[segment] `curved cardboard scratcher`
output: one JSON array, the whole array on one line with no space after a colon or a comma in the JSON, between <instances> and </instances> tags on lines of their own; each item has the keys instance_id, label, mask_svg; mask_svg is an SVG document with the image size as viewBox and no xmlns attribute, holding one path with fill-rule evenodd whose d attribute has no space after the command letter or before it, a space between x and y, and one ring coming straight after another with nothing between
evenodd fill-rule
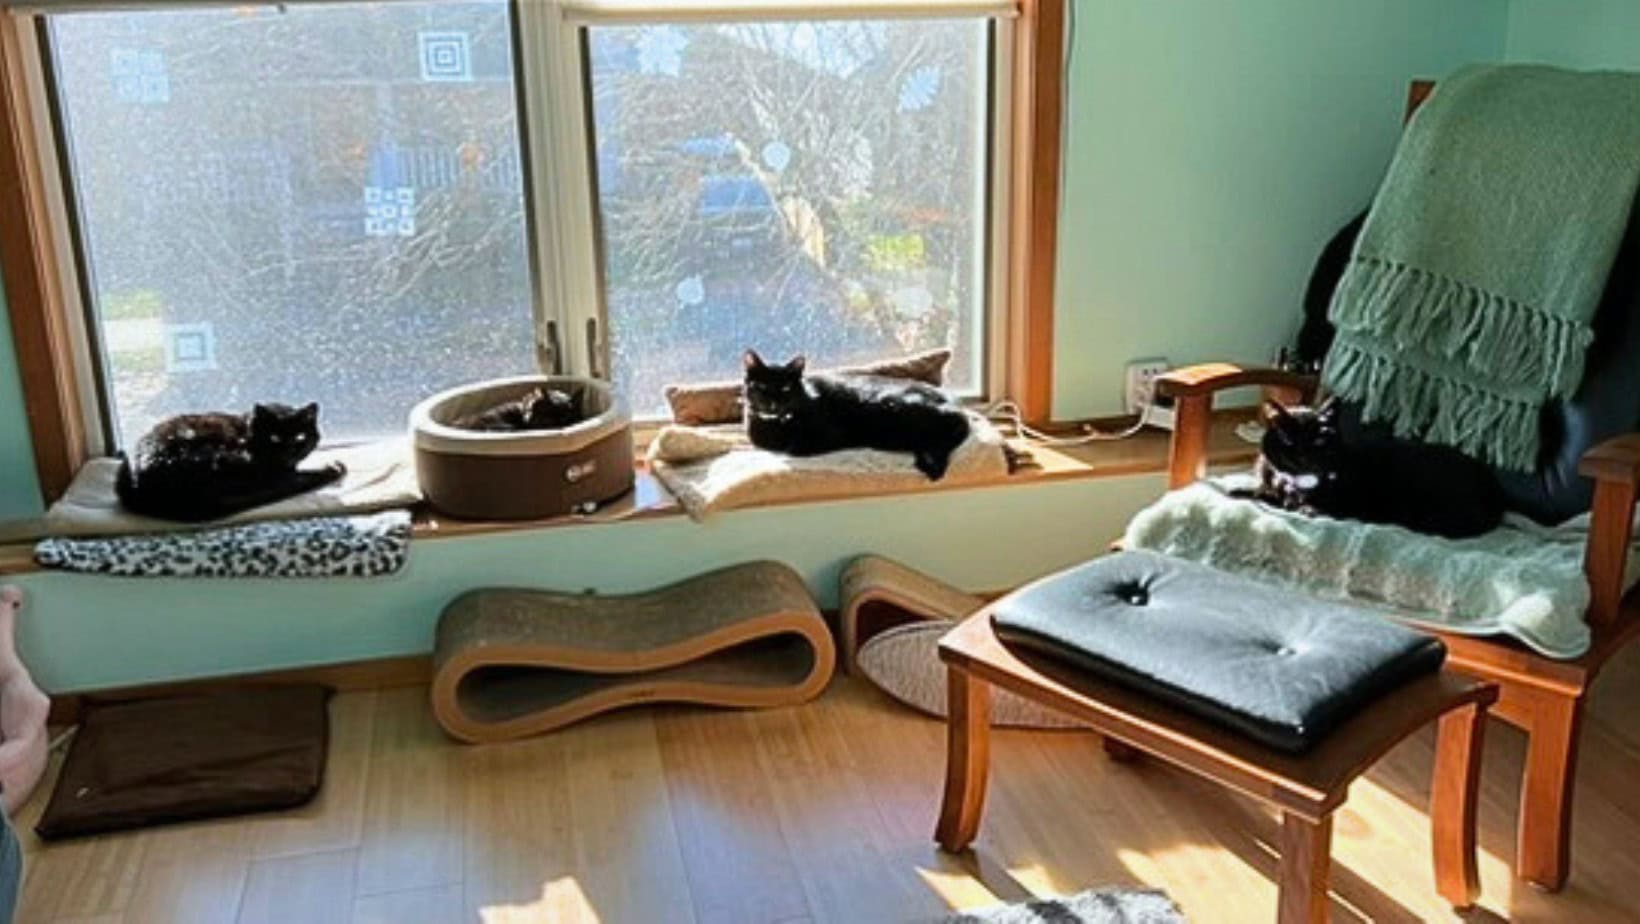
<instances>
[{"instance_id":1,"label":"curved cardboard scratcher","mask_svg":"<svg viewBox=\"0 0 1640 924\"><path fill-rule=\"evenodd\" d=\"M947 716L947 672L937 653L938 640L961 620L982 608L985 601L891 559L871 554L853 559L842 571L840 623L845 671L863 677L900 703L941 719ZM993 696L990 721L993 726L1041 729L1083 729L1083 723L1005 690L996 690Z\"/></svg>"},{"instance_id":2,"label":"curved cardboard scratcher","mask_svg":"<svg viewBox=\"0 0 1640 924\"><path fill-rule=\"evenodd\" d=\"M840 576L840 621L844 671L850 673L858 672L857 656L862 646L877 634L899 626L920 621L930 621L954 624L985 606L985 599L961 591L941 581L891 559L876 555L862 555L849 562Z\"/></svg>"},{"instance_id":3,"label":"curved cardboard scratcher","mask_svg":"<svg viewBox=\"0 0 1640 924\"><path fill-rule=\"evenodd\" d=\"M605 596L524 589L484 589L465 593L446 606L437 628L431 700L436 719L451 736L470 743L502 741L547 732L602 712L648 702L682 702L741 708L764 708L802 703L818 696L832 676L836 655L828 627L801 577L783 564L755 562L720 569L644 593Z\"/></svg>"}]
</instances>

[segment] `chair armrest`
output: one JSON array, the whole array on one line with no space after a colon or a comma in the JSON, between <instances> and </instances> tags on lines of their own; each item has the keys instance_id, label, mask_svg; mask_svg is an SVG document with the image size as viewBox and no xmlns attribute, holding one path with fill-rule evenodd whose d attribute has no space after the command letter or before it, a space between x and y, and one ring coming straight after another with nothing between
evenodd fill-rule
<instances>
[{"instance_id":1,"label":"chair armrest","mask_svg":"<svg viewBox=\"0 0 1640 924\"><path fill-rule=\"evenodd\" d=\"M1615 481L1640 485L1640 433L1632 433L1610 439L1588 450L1579 462L1579 473L1598 482Z\"/></svg>"},{"instance_id":2,"label":"chair armrest","mask_svg":"<svg viewBox=\"0 0 1640 924\"><path fill-rule=\"evenodd\" d=\"M1312 399L1318 384L1316 377L1266 367L1244 367L1227 363L1210 363L1171 370L1156 378L1157 394L1175 401L1174 432L1170 448L1169 469L1169 487L1175 489L1186 486L1205 475L1213 396L1219 391L1235 387L1261 386L1275 391L1277 399L1285 404L1303 403Z\"/></svg>"},{"instance_id":3,"label":"chair armrest","mask_svg":"<svg viewBox=\"0 0 1640 924\"><path fill-rule=\"evenodd\" d=\"M1640 485L1640 434L1627 434L1607 441L1589 450L1580 461L1579 473L1596 481L1585 559L1585 571L1590 585L1591 601L1588 617L1591 624L1609 624L1617 619L1622 608L1623 582L1632 535L1635 504Z\"/></svg>"},{"instance_id":4,"label":"chair armrest","mask_svg":"<svg viewBox=\"0 0 1640 924\"><path fill-rule=\"evenodd\" d=\"M1157 378L1156 383L1160 395L1177 398L1210 395L1225 389L1247 386L1265 386L1295 392L1301 402L1313 395L1317 386L1317 377L1274 368L1260 367L1246 367L1228 363L1208 363L1170 370Z\"/></svg>"}]
</instances>

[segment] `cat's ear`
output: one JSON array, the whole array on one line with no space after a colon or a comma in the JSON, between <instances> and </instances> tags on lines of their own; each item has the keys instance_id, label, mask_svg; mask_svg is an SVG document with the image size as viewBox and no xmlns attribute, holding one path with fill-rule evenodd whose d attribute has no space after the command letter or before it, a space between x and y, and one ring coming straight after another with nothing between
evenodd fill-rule
<instances>
[{"instance_id":1,"label":"cat's ear","mask_svg":"<svg viewBox=\"0 0 1640 924\"><path fill-rule=\"evenodd\" d=\"M790 360L785 366L788 370L796 374L802 374L806 367L806 358L803 354L799 354Z\"/></svg>"},{"instance_id":2,"label":"cat's ear","mask_svg":"<svg viewBox=\"0 0 1640 924\"><path fill-rule=\"evenodd\" d=\"M271 406L260 403L253 405L252 414L253 421L267 421L273 419L277 416L274 410Z\"/></svg>"},{"instance_id":3,"label":"cat's ear","mask_svg":"<svg viewBox=\"0 0 1640 924\"><path fill-rule=\"evenodd\" d=\"M1290 414L1282 404L1272 399L1266 399L1263 403L1263 409L1267 420L1271 423L1282 423L1290 420Z\"/></svg>"},{"instance_id":4,"label":"cat's ear","mask_svg":"<svg viewBox=\"0 0 1640 924\"><path fill-rule=\"evenodd\" d=\"M754 349L747 349L743 355L743 368L747 371L760 370L765 368L766 364L759 354Z\"/></svg>"},{"instance_id":5,"label":"cat's ear","mask_svg":"<svg viewBox=\"0 0 1640 924\"><path fill-rule=\"evenodd\" d=\"M317 402L310 402L302 407L297 414L302 418L304 422L311 423L316 422L318 416L319 408Z\"/></svg>"}]
</instances>

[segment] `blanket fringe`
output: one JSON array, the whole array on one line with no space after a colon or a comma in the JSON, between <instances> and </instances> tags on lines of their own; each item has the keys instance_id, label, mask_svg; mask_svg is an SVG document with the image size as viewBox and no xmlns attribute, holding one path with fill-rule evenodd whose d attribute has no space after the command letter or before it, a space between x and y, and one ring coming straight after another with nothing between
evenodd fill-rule
<instances>
[{"instance_id":1,"label":"blanket fringe","mask_svg":"<svg viewBox=\"0 0 1640 924\"><path fill-rule=\"evenodd\" d=\"M1438 359L1457 361L1474 374L1479 394L1489 382L1501 388L1543 388L1546 397L1570 398L1582 380L1586 350L1594 338L1591 326L1426 270L1389 260L1357 256L1340 282L1330 310L1330 318L1343 331L1369 333L1378 342Z\"/></svg>"},{"instance_id":2,"label":"blanket fringe","mask_svg":"<svg viewBox=\"0 0 1640 924\"><path fill-rule=\"evenodd\" d=\"M1477 388L1470 384L1443 377L1368 349L1345 332L1335 341L1323 371L1323 380L1329 390L1360 404L1365 421L1391 423L1396 436L1451 446L1503 469L1530 471L1536 467L1539 450L1539 405Z\"/></svg>"}]
</instances>

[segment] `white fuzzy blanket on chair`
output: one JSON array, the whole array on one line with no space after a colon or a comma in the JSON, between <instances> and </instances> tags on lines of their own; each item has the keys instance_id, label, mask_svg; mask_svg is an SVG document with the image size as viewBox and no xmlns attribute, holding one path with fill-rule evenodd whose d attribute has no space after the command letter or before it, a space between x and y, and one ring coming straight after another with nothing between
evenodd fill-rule
<instances>
[{"instance_id":1,"label":"white fuzzy blanket on chair","mask_svg":"<svg viewBox=\"0 0 1640 924\"><path fill-rule=\"evenodd\" d=\"M713 511L764 504L878 493L900 493L930 488L997 480L1010 474L1009 450L1002 434L984 419L970 413L972 425L970 437L953 453L948 471L942 480L934 484L913 466L910 455L861 449L836 452L812 457L792 457L751 447L742 426L700 427L669 425L657 433L646 454L652 471L694 520L700 521Z\"/></svg>"},{"instance_id":2,"label":"white fuzzy blanket on chair","mask_svg":"<svg viewBox=\"0 0 1640 924\"><path fill-rule=\"evenodd\" d=\"M1400 617L1448 631L1476 635L1508 634L1547 656L1570 660L1586 652L1591 640L1585 614L1591 598L1582 563L1588 530L1587 515L1550 528L1511 514L1501 528L1475 539L1451 540L1414 533L1407 529L1291 513L1229 495L1228 490L1253 484L1244 477L1200 482L1170 493L1132 518L1124 537L1125 547L1151 550L1287 586L1323 597L1380 606ZM1632 546L1625 586L1634 586L1640 559Z\"/></svg>"}]
</instances>

